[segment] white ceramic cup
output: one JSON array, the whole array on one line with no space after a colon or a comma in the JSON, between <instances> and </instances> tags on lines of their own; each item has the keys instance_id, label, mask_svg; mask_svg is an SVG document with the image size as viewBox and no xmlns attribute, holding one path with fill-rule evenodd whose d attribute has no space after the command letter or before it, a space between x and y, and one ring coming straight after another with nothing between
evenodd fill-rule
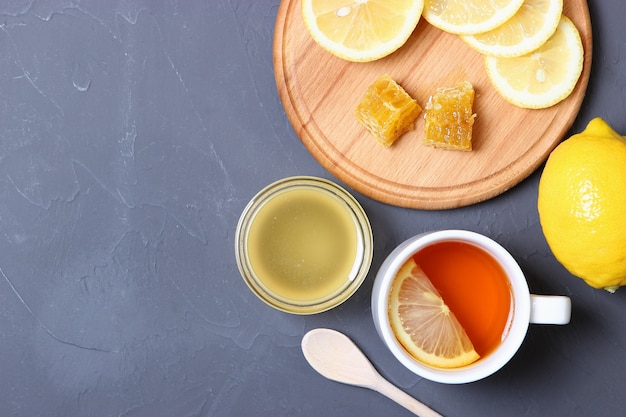
<instances>
[{"instance_id":1,"label":"white ceramic cup","mask_svg":"<svg viewBox=\"0 0 626 417\"><path fill-rule=\"evenodd\" d=\"M495 241L483 235L474 232L462 230L443 230L420 234L405 241L390 253L379 269L373 287L371 304L374 323L378 333L393 355L406 367L419 376L437 382L453 384L468 383L482 379L501 369L515 354L523 342L530 323L541 324L568 324L571 314L571 300L565 296L547 296L530 294L525 277L519 266L510 253ZM492 352L467 366L450 369L436 368L422 363L413 357L403 348L392 331L389 319L389 293L394 279L401 266L413 255L425 247L441 241L459 241L471 244L481 248L497 260L507 275L511 290L511 309L508 323L499 346Z\"/></svg>"}]
</instances>

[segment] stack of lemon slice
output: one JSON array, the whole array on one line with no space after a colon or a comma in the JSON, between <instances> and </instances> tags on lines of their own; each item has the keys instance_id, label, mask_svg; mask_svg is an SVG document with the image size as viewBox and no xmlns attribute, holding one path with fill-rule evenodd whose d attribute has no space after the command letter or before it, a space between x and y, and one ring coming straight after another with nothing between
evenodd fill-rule
<instances>
[{"instance_id":1,"label":"stack of lemon slice","mask_svg":"<svg viewBox=\"0 0 626 417\"><path fill-rule=\"evenodd\" d=\"M529 108L545 108L554 105L568 97L574 89L582 72L584 55L580 36L574 24L567 17L562 16L555 32L540 48L527 54L517 57L500 58L486 55L485 64L490 80L498 92L511 103L520 107Z\"/></svg>"},{"instance_id":2,"label":"stack of lemon slice","mask_svg":"<svg viewBox=\"0 0 626 417\"><path fill-rule=\"evenodd\" d=\"M584 51L578 30L572 22L562 14L564 0L425 0L423 17L433 25L448 32L460 35L468 45L485 55L485 66L489 77L496 90L509 102L522 108L545 108L556 104L569 96L575 87L582 72Z\"/></svg>"},{"instance_id":3,"label":"stack of lemon slice","mask_svg":"<svg viewBox=\"0 0 626 417\"><path fill-rule=\"evenodd\" d=\"M432 25L442 30L459 35L474 49L485 55L485 66L489 77L496 90L507 100L515 105L526 108L546 108L560 102L571 94L582 72L584 52L580 35L572 22L562 14L564 0L400 0L392 3L384 0L302 0L303 18L308 30L317 43L330 52L346 60L360 62L376 60L391 54L406 42L422 16Z\"/></svg>"},{"instance_id":4,"label":"stack of lemon slice","mask_svg":"<svg viewBox=\"0 0 626 417\"><path fill-rule=\"evenodd\" d=\"M476 33L464 35L463 38L471 47L484 54L497 57L517 57L536 50L546 42L555 32L561 16L563 7L563 0L525 0L515 14L493 29Z\"/></svg>"}]
</instances>

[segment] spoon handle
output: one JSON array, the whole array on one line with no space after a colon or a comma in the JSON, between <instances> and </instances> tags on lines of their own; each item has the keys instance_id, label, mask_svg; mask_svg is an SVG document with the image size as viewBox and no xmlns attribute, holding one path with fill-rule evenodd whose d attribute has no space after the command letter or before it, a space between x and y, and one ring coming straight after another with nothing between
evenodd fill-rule
<instances>
[{"instance_id":1,"label":"spoon handle","mask_svg":"<svg viewBox=\"0 0 626 417\"><path fill-rule=\"evenodd\" d=\"M415 414L421 417L443 417L443 416L409 395L392 384L381 376L376 382L375 386L372 388L381 394L396 402Z\"/></svg>"}]
</instances>

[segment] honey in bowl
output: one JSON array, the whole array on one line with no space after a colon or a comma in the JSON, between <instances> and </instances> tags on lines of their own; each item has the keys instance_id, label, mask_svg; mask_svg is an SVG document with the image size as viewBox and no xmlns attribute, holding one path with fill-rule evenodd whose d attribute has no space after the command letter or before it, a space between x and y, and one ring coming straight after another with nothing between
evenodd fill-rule
<instances>
[{"instance_id":1,"label":"honey in bowl","mask_svg":"<svg viewBox=\"0 0 626 417\"><path fill-rule=\"evenodd\" d=\"M354 266L357 255L357 233L350 214L340 201L320 191L311 189L300 189L278 195L270 201L260 210L251 226L248 242L250 264L270 291L285 299L304 301L316 300L339 290L355 273Z\"/></svg>"},{"instance_id":2,"label":"honey in bowl","mask_svg":"<svg viewBox=\"0 0 626 417\"><path fill-rule=\"evenodd\" d=\"M246 282L256 295L268 304L280 310L298 314L309 314L324 311L343 302L358 288L368 272L372 255L372 237L369 223L362 208L354 198L338 185L324 179L312 177L293 177L271 184L254 197L244 211L237 229L236 252L239 269Z\"/></svg>"}]
</instances>

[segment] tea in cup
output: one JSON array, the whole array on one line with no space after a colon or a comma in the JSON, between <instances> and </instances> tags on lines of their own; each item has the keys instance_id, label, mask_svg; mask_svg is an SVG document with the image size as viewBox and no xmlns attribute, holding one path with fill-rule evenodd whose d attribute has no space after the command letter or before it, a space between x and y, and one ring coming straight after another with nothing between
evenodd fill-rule
<instances>
[{"instance_id":1,"label":"tea in cup","mask_svg":"<svg viewBox=\"0 0 626 417\"><path fill-rule=\"evenodd\" d=\"M372 295L372 314L377 331L386 345L397 359L410 370L423 377L434 381L451 384L472 382L489 376L504 366L516 353L524 339L530 323L551 324L568 324L571 313L571 300L564 296L543 296L530 294L526 280L518 264L502 246L484 235L464 230L445 230L425 233L412 237L397 247L382 264L375 280ZM440 297L461 327L477 355L469 363L453 367L443 367L418 359L406 342L405 336L398 333L396 322L400 322L393 298L397 293L394 286L400 280L399 271L406 274L407 265L418 267L419 272L434 288L435 296ZM408 304L412 300L401 300Z\"/></svg>"}]
</instances>

